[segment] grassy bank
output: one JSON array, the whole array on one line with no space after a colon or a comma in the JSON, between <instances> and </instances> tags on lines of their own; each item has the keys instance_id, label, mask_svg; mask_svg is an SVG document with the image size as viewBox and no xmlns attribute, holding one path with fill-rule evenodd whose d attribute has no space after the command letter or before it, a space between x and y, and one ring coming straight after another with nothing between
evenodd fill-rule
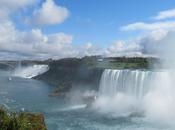
<instances>
[{"instance_id":1,"label":"grassy bank","mask_svg":"<svg viewBox=\"0 0 175 130\"><path fill-rule=\"evenodd\" d=\"M47 130L44 120L44 116L41 114L28 113L24 112L19 113L13 112L9 112L2 108L0 108L0 130Z\"/></svg>"}]
</instances>

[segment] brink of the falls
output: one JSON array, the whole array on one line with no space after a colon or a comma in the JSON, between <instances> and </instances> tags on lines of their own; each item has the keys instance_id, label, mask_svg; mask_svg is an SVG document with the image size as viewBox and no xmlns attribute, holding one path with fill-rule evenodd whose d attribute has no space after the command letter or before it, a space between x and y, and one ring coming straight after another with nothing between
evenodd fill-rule
<instances>
[{"instance_id":1,"label":"brink of the falls","mask_svg":"<svg viewBox=\"0 0 175 130\"><path fill-rule=\"evenodd\" d=\"M101 78L99 90L99 95L102 96L114 96L118 93L123 93L141 98L148 90L150 86L148 84L154 77L156 75L155 73L150 71L136 70L119 70L106 69L103 73Z\"/></svg>"}]
</instances>

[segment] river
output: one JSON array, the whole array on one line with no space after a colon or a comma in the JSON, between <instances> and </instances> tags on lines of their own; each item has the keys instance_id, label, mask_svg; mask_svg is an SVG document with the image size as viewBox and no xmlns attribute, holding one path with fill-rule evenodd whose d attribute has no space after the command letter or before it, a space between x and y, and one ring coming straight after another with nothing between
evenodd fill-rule
<instances>
[{"instance_id":1,"label":"river","mask_svg":"<svg viewBox=\"0 0 175 130\"><path fill-rule=\"evenodd\" d=\"M148 75L153 75L142 71L127 71L123 72L115 70L105 70L102 76L101 82L99 88L99 94L96 100L91 107L87 107L85 103L71 102L68 98L62 97L49 97L48 94L52 92L54 88L43 82L28 78L5 71L0 71L0 104L4 105L7 109L12 110L19 111L40 112L44 114L46 123L48 130L173 130L175 127L171 123L174 118L175 110L173 105L174 101L167 102L175 97L163 97L163 99L169 98L166 101L162 100L161 93L153 91L145 96L143 94L145 90L143 85L140 81L136 83L133 82L136 80L141 80L145 83L148 83L147 79L142 79L148 77ZM134 88L134 83L136 87L142 86L141 90L140 88L135 88L135 92L130 90ZM125 81L121 81L122 76L126 76ZM134 97L126 92L135 93ZM135 75L138 78L131 78ZM166 80L164 76L160 78ZM151 98L156 99L154 100L149 100ZM163 108L167 105L167 109ZM118 88L122 91L117 91ZM165 94L166 96L166 91L163 90ZM119 83L115 81L120 80ZM156 106L155 103L159 103ZM163 121L161 117L165 119ZM143 98L140 100L141 96ZM161 83L165 83L160 81ZM147 107L150 105L151 107Z\"/></svg>"}]
</instances>

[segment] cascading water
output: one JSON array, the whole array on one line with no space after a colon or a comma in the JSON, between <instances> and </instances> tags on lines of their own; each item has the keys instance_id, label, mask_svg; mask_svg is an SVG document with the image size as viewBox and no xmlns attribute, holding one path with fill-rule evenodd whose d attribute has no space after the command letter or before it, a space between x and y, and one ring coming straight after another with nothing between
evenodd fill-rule
<instances>
[{"instance_id":1,"label":"cascading water","mask_svg":"<svg viewBox=\"0 0 175 130\"><path fill-rule=\"evenodd\" d=\"M123 93L141 98L144 94L148 91L149 87L148 83L155 77L155 73L151 72L152 71L134 70L118 70L106 69L105 71L104 69L103 75L102 73L99 89L99 96L114 96L118 93Z\"/></svg>"},{"instance_id":2,"label":"cascading water","mask_svg":"<svg viewBox=\"0 0 175 130\"><path fill-rule=\"evenodd\" d=\"M112 114L112 116L128 116L134 113L138 113L149 119L149 121L153 120L158 122L162 121L164 123L169 123L175 119L175 90L173 81L175 80L175 70L161 70L157 71L139 70L119 70L105 69L102 75L99 87L98 97L95 101L93 107L99 111L97 112Z\"/></svg>"},{"instance_id":3,"label":"cascading water","mask_svg":"<svg viewBox=\"0 0 175 130\"><path fill-rule=\"evenodd\" d=\"M31 65L29 66L24 66L26 67L19 66L14 70L13 75L13 76L25 78L31 78L44 73L49 70L49 69L48 65Z\"/></svg>"}]
</instances>

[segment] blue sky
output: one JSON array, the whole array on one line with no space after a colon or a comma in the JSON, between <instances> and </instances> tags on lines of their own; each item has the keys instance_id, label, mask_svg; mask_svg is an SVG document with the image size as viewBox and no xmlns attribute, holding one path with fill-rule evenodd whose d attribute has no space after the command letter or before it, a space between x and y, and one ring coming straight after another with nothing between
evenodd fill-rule
<instances>
[{"instance_id":1,"label":"blue sky","mask_svg":"<svg viewBox=\"0 0 175 130\"><path fill-rule=\"evenodd\" d=\"M19 33L19 37L13 34L9 34L15 39L12 39L12 46L20 46L20 43L24 43L29 42L31 49L26 51L32 51L32 54L30 52L24 55L34 55L33 53L39 53L41 57L49 57L47 54L52 52L54 48L58 48L54 52L63 50L72 53L68 55L55 53L54 55L62 55L59 57L64 57L72 55L80 55L83 51L87 53L82 55L99 52L102 53L106 51L112 50L112 53L122 52L121 50L125 52L134 46L135 48L130 50L136 50L143 49L143 47L138 47L135 42L134 45L130 45L131 39L137 38L146 33L151 33L155 31L160 32L170 30L170 28L174 27L175 18L174 14L175 10L175 1L173 0L164 1L158 0L30 0L14 0L13 2L9 0L2 0L0 3L0 17L4 23L1 23L0 33L8 35L1 28L6 28L13 32ZM0 41L0 44L3 52L13 52L18 55L20 49L4 46L6 44ZM42 45L36 43L47 43L47 47L44 45L50 51L46 51ZM161 12L166 15L159 19L154 18L159 16ZM68 46L67 43L72 45ZM2 41L6 41L3 38ZM76 50L82 50L81 52ZM104 48L100 50L99 48ZM39 46L39 48L35 49Z\"/></svg>"},{"instance_id":2,"label":"blue sky","mask_svg":"<svg viewBox=\"0 0 175 130\"><path fill-rule=\"evenodd\" d=\"M153 20L147 18L151 16L156 15L156 13L160 11L169 9L174 8L175 1L171 0L167 1L153 0L55 0L56 4L66 7L70 12L70 16L64 23L57 25L45 26L41 27L45 34L49 34L59 32L63 32L74 35L74 44L81 44L85 43L90 42L104 46L111 43L112 40L117 39L127 39L138 33L135 32L123 32L119 30L120 27L128 24L129 23L133 23L139 21L147 21L149 22ZM21 24L17 21L16 23L20 29L26 28L26 24ZM31 13L33 12L28 12Z\"/></svg>"}]
</instances>

